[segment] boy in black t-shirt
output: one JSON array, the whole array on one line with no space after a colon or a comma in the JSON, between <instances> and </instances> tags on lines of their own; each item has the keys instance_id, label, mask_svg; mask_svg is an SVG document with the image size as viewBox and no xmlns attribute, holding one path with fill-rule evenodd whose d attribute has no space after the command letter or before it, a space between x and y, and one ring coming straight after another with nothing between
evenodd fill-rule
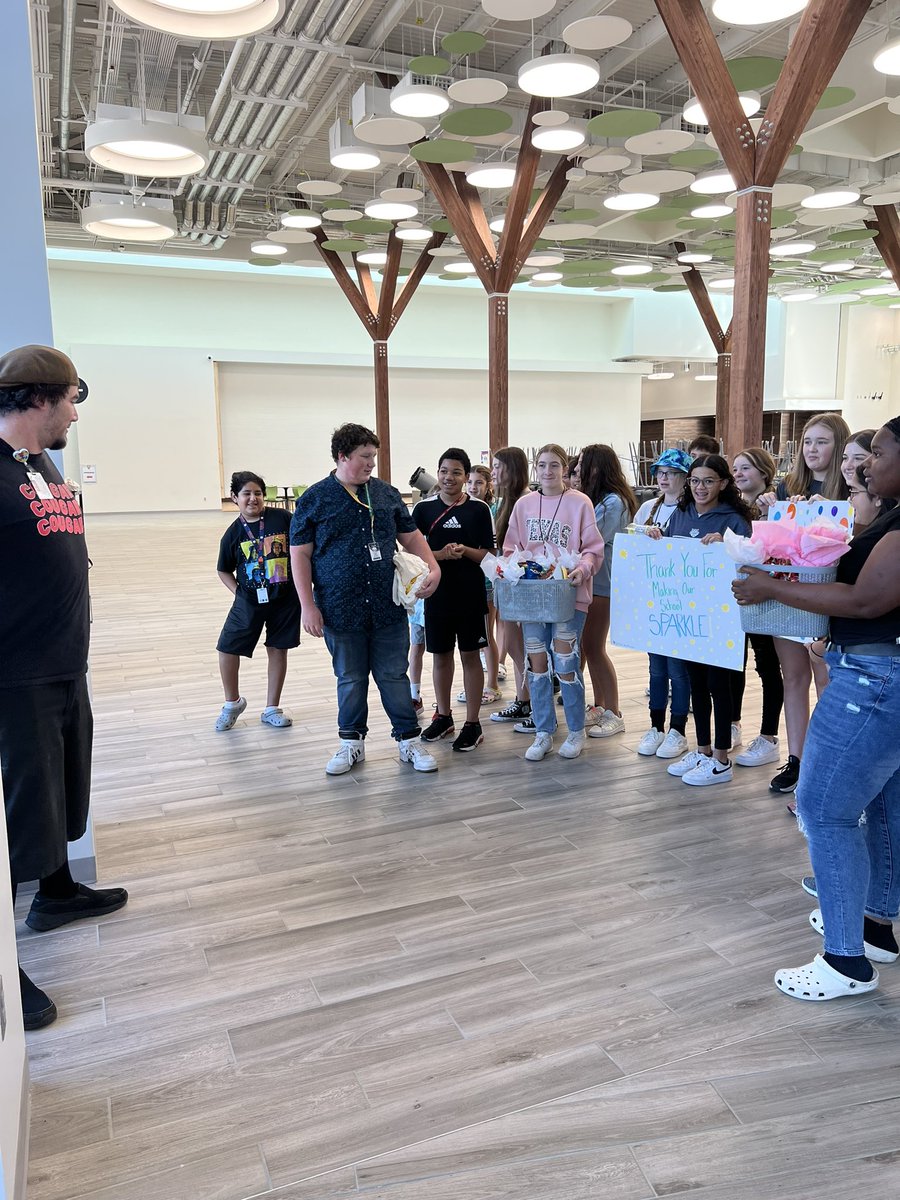
<instances>
[{"instance_id":1,"label":"boy in black t-shirt","mask_svg":"<svg viewBox=\"0 0 900 1200\"><path fill-rule=\"evenodd\" d=\"M268 684L267 705L260 715L261 722L280 729L292 725L292 720L279 706L287 668L287 651L299 645L301 615L299 601L290 575L289 544L290 515L284 510L265 506L265 484L262 478L246 470L232 475L231 498L238 505L239 516L221 538L217 567L219 577L235 598L217 643L220 670L226 701L214 727L219 731L230 730L248 704L239 691L240 656L251 657L265 627L268 662Z\"/></svg>"}]
</instances>

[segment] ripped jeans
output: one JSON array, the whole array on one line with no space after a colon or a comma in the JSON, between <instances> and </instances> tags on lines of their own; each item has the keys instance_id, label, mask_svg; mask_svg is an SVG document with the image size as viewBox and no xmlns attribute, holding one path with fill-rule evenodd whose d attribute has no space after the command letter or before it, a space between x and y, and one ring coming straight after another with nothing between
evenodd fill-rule
<instances>
[{"instance_id":1,"label":"ripped jeans","mask_svg":"<svg viewBox=\"0 0 900 1200\"><path fill-rule=\"evenodd\" d=\"M527 676L530 692L533 719L538 732L554 733L557 726L550 663L551 656L553 667L559 679L566 723L570 732L583 731L585 724L585 693L583 677L580 666L580 638L586 619L586 613L577 609L571 619L560 623L523 622ZM551 648L546 671L537 674L532 668L532 655L547 654L548 644Z\"/></svg>"},{"instance_id":2,"label":"ripped jeans","mask_svg":"<svg viewBox=\"0 0 900 1200\"><path fill-rule=\"evenodd\" d=\"M861 656L830 651L826 655L831 681L819 700L810 721L797 791L798 819L807 839L825 931L824 950L838 956L863 956L863 914L894 921L900 912L900 669L900 657Z\"/></svg>"}]
</instances>

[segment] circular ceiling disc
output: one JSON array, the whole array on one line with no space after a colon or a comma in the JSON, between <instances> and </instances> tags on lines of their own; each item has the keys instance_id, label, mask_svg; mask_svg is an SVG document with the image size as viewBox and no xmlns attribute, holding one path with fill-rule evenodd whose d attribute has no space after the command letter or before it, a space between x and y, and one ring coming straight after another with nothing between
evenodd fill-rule
<instances>
[{"instance_id":1,"label":"circular ceiling disc","mask_svg":"<svg viewBox=\"0 0 900 1200\"><path fill-rule=\"evenodd\" d=\"M299 244L308 243L316 241L314 233L307 230L297 230L286 229L270 233L266 235L268 239L278 243L289 244Z\"/></svg>"},{"instance_id":2,"label":"circular ceiling disc","mask_svg":"<svg viewBox=\"0 0 900 1200\"><path fill-rule=\"evenodd\" d=\"M608 49L623 43L632 35L633 27L629 21L619 17L601 15L586 18L572 22L563 29L563 40L572 48L578 50L599 50Z\"/></svg>"},{"instance_id":3,"label":"circular ceiling disc","mask_svg":"<svg viewBox=\"0 0 900 1200\"><path fill-rule=\"evenodd\" d=\"M541 253L527 257L525 261L526 266L537 268L556 266L564 261L564 255L552 253Z\"/></svg>"},{"instance_id":4,"label":"circular ceiling disc","mask_svg":"<svg viewBox=\"0 0 900 1200\"><path fill-rule=\"evenodd\" d=\"M689 186L694 179L694 175L690 173L676 170L644 171L624 179L620 182L620 190L627 192L642 192L657 195L681 190Z\"/></svg>"},{"instance_id":5,"label":"circular ceiling disc","mask_svg":"<svg viewBox=\"0 0 900 1200\"><path fill-rule=\"evenodd\" d=\"M661 123L661 116L655 111L637 108L627 108L617 109L613 108L589 120L587 126L589 132L597 136L608 138L628 138L657 131Z\"/></svg>"},{"instance_id":6,"label":"circular ceiling disc","mask_svg":"<svg viewBox=\"0 0 900 1200\"><path fill-rule=\"evenodd\" d=\"M863 204L869 207L876 207L884 205L894 205L900 203L900 192L888 192L870 196L863 200Z\"/></svg>"},{"instance_id":7,"label":"circular ceiling disc","mask_svg":"<svg viewBox=\"0 0 900 1200\"><path fill-rule=\"evenodd\" d=\"M467 143L450 139L438 138L417 144L411 148L410 154L416 161L443 164L469 163L476 157L475 147Z\"/></svg>"},{"instance_id":8,"label":"circular ceiling disc","mask_svg":"<svg viewBox=\"0 0 900 1200\"><path fill-rule=\"evenodd\" d=\"M493 136L507 131L513 123L512 114L502 109L476 106L450 112L441 117L440 122L442 129L446 132L457 136L472 137Z\"/></svg>"},{"instance_id":9,"label":"circular ceiling disc","mask_svg":"<svg viewBox=\"0 0 900 1200\"><path fill-rule=\"evenodd\" d=\"M812 210L807 210L797 216L797 223L805 227L824 227L843 224L858 220L870 216L870 210L863 206L852 206L854 207Z\"/></svg>"},{"instance_id":10,"label":"circular ceiling disc","mask_svg":"<svg viewBox=\"0 0 900 1200\"><path fill-rule=\"evenodd\" d=\"M449 246L441 246L433 248L428 251L429 255L434 258L458 258L459 254L458 250Z\"/></svg>"},{"instance_id":11,"label":"circular ceiling disc","mask_svg":"<svg viewBox=\"0 0 900 1200\"><path fill-rule=\"evenodd\" d=\"M409 145L427 136L425 126L409 118L393 116L395 117L371 117L357 123L354 127L354 133L360 142L380 146Z\"/></svg>"},{"instance_id":12,"label":"circular ceiling disc","mask_svg":"<svg viewBox=\"0 0 900 1200\"><path fill-rule=\"evenodd\" d=\"M302 182L297 185L297 190L305 195L312 196L331 196L339 194L343 189L342 185L333 181L321 180L310 180Z\"/></svg>"},{"instance_id":13,"label":"circular ceiling disc","mask_svg":"<svg viewBox=\"0 0 900 1200\"><path fill-rule=\"evenodd\" d=\"M359 220L364 217L364 213L360 211L349 208L342 208L340 209L327 209L322 213L322 217L327 220L341 223Z\"/></svg>"},{"instance_id":14,"label":"circular ceiling disc","mask_svg":"<svg viewBox=\"0 0 900 1200\"><path fill-rule=\"evenodd\" d=\"M583 168L590 173L599 174L611 173L632 166L632 160L630 156L615 152L598 154L582 162Z\"/></svg>"},{"instance_id":15,"label":"circular ceiling disc","mask_svg":"<svg viewBox=\"0 0 900 1200\"><path fill-rule=\"evenodd\" d=\"M508 88L506 84L499 80L487 77L475 77L458 80L449 86L448 95L455 103L473 105L485 105L495 103L505 98L508 92Z\"/></svg>"},{"instance_id":16,"label":"circular ceiling disc","mask_svg":"<svg viewBox=\"0 0 900 1200\"><path fill-rule=\"evenodd\" d=\"M671 264L660 268L660 272L664 274L675 275L687 274L692 270L691 266L687 264Z\"/></svg>"},{"instance_id":17,"label":"circular ceiling disc","mask_svg":"<svg viewBox=\"0 0 900 1200\"><path fill-rule=\"evenodd\" d=\"M808 185L785 183L776 183L773 188L772 199L773 207L792 207L798 204L808 196L813 194L815 189Z\"/></svg>"},{"instance_id":18,"label":"circular ceiling disc","mask_svg":"<svg viewBox=\"0 0 900 1200\"><path fill-rule=\"evenodd\" d=\"M779 239L793 237L799 232L794 226L788 226L780 229L773 229L771 232L771 239Z\"/></svg>"},{"instance_id":19,"label":"circular ceiling disc","mask_svg":"<svg viewBox=\"0 0 900 1200\"><path fill-rule=\"evenodd\" d=\"M381 191L380 194L381 199L389 202L406 203L414 203L424 198L424 192L416 188L389 188Z\"/></svg>"},{"instance_id":20,"label":"circular ceiling disc","mask_svg":"<svg viewBox=\"0 0 900 1200\"><path fill-rule=\"evenodd\" d=\"M570 114L562 110L550 109L543 112L538 113L532 118L533 124L540 126L549 127L565 124L570 118Z\"/></svg>"},{"instance_id":21,"label":"circular ceiling disc","mask_svg":"<svg viewBox=\"0 0 900 1200\"><path fill-rule=\"evenodd\" d=\"M551 12L555 6L557 0L482 0L482 7L488 15L501 20L522 22L543 16Z\"/></svg>"},{"instance_id":22,"label":"circular ceiling disc","mask_svg":"<svg viewBox=\"0 0 900 1200\"><path fill-rule=\"evenodd\" d=\"M562 241L573 241L595 236L597 228L593 225L574 223L552 223L546 225L541 235L543 239Z\"/></svg>"},{"instance_id":23,"label":"circular ceiling disc","mask_svg":"<svg viewBox=\"0 0 900 1200\"><path fill-rule=\"evenodd\" d=\"M631 152L643 155L664 154L670 154L685 150L693 146L695 140L694 135L686 131L667 129L659 129L654 131L640 134L628 138L625 143L625 148Z\"/></svg>"}]
</instances>

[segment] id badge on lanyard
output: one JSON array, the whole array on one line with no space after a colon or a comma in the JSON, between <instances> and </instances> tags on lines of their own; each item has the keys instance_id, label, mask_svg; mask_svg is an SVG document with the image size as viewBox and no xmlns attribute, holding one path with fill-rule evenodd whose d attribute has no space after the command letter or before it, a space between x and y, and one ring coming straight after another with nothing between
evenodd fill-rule
<instances>
[{"instance_id":1,"label":"id badge on lanyard","mask_svg":"<svg viewBox=\"0 0 900 1200\"><path fill-rule=\"evenodd\" d=\"M255 537L243 517L241 517L241 522L250 541L251 554L256 553L257 565L260 579L265 580L265 554L264 545L265 533L264 514L260 519L258 536ZM262 605L269 603L269 595L267 586L263 584L256 589L257 602Z\"/></svg>"},{"instance_id":2,"label":"id badge on lanyard","mask_svg":"<svg viewBox=\"0 0 900 1200\"><path fill-rule=\"evenodd\" d=\"M27 470L27 477L38 498L48 500L53 498L49 485L41 473L35 470Z\"/></svg>"}]
</instances>

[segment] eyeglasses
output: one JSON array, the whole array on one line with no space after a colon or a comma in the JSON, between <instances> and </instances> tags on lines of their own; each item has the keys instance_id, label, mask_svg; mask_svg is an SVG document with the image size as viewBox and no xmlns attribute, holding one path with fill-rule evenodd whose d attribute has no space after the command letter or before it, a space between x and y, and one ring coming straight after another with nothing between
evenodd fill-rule
<instances>
[{"instance_id":1,"label":"eyeglasses","mask_svg":"<svg viewBox=\"0 0 900 1200\"><path fill-rule=\"evenodd\" d=\"M721 483L725 482L717 477L703 478L703 479L692 476L690 479L690 487L711 487L718 483Z\"/></svg>"}]
</instances>

